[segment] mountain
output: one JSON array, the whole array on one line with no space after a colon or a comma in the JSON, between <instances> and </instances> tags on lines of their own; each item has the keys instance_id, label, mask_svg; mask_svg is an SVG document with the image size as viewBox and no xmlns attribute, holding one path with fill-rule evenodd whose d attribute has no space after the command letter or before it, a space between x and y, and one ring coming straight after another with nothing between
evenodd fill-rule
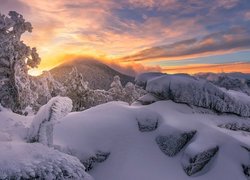
<instances>
[{"instance_id":1,"label":"mountain","mask_svg":"<svg viewBox=\"0 0 250 180\"><path fill-rule=\"evenodd\" d=\"M204 73L196 74L195 76L202 79L205 79L220 87L222 87L228 90L233 90L242 92L248 95L250 95L250 74L246 74L238 72L234 72L236 73L217 73L219 74L213 73Z\"/></svg>"},{"instance_id":2,"label":"mountain","mask_svg":"<svg viewBox=\"0 0 250 180\"><path fill-rule=\"evenodd\" d=\"M82 73L84 80L89 82L89 87L93 89L104 89L106 90L110 88L110 84L112 83L114 75L118 75L120 77L122 85L124 86L127 82L134 82L134 77L123 74L113 69L99 61L95 60L75 60L65 63L64 63L50 70L50 72L54 77L54 78L60 82L63 82L67 76L72 70L72 68L76 67L79 72Z\"/></svg>"}]
</instances>

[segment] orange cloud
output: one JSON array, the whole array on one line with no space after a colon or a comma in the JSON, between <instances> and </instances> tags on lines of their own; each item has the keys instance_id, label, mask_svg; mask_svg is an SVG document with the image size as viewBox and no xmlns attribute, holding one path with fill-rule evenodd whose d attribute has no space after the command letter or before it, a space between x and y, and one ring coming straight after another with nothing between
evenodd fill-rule
<instances>
[{"instance_id":1,"label":"orange cloud","mask_svg":"<svg viewBox=\"0 0 250 180\"><path fill-rule=\"evenodd\" d=\"M33 24L34 29L32 34L25 34L23 39L28 45L37 47L39 53L42 59L42 61L37 72L51 68L69 59L84 55L100 59L104 62L126 73L131 73L135 74L139 72L150 71L163 71L159 66L146 66L142 64L144 61L167 60L181 60L189 58L199 57L238 51L250 48L249 32L245 32L243 29L237 28L228 29L228 31L210 34L206 27L209 23L219 18L207 18L207 15L211 15L218 10L234 8L239 2L239 0L222 0L211 3L193 0L183 4L183 2L178 0L130 0L126 1L110 0L76 0L72 1L64 0L43 0L39 1L29 0L6 0L1 3L0 10L16 10L24 14L24 17ZM142 12L139 16L136 12L133 18L126 14L130 18L124 18L113 12L118 10L135 10L142 8L146 11L158 11L152 15ZM207 10L206 17L200 17L203 15L197 15L196 10ZM249 13L243 11L242 13L247 21L249 18ZM142 15L142 20L135 19ZM185 16L192 12L193 16ZM169 14L170 18L164 15ZM64 54L70 54L71 57Z\"/></svg>"},{"instance_id":2,"label":"orange cloud","mask_svg":"<svg viewBox=\"0 0 250 180\"><path fill-rule=\"evenodd\" d=\"M213 55L222 53L223 54L236 51L250 49L250 38L248 37L248 33L247 29L241 28L233 28L227 31L224 31L207 35L200 39L196 38L189 39L176 42L171 44L153 47L145 49L134 54L135 55L125 56L119 60L127 62L132 61L141 61L150 60L150 61L162 59L166 60L175 58L176 59L182 59L198 57L209 55Z\"/></svg>"},{"instance_id":3,"label":"orange cloud","mask_svg":"<svg viewBox=\"0 0 250 180\"><path fill-rule=\"evenodd\" d=\"M145 17L145 21L139 22L133 20L121 19L112 13L112 9L119 8L125 4L125 2L96 0L78 0L74 1L60 0L56 0L52 3L48 0L39 1L24 0L19 1L30 9L24 16L33 24L34 29L32 34L25 34L23 40L31 46L36 46L42 59L42 64L38 67L41 69L49 68L58 64L58 56L65 54L65 49L67 54L85 54L91 56L105 56L112 59L116 59L119 57L125 56L131 53L136 53L142 49L151 47L158 43L162 43L162 41L174 42L184 36L189 38L190 34L190 28L195 28L198 34L203 34L206 32L204 28L196 22L196 19L180 20L173 21L170 25L166 25L164 18L158 17ZM165 1L163 2L174 6L176 2ZM149 5L151 1L143 1L145 3ZM159 3L155 0L153 6ZM14 2L19 0L10 0ZM132 1L130 3L135 4Z\"/></svg>"},{"instance_id":4,"label":"orange cloud","mask_svg":"<svg viewBox=\"0 0 250 180\"><path fill-rule=\"evenodd\" d=\"M146 66L142 64L138 63L121 64L113 62L108 62L107 64L112 68L124 74L130 75L131 76L135 76L141 73L146 72L162 72L162 67L158 66Z\"/></svg>"},{"instance_id":5,"label":"orange cloud","mask_svg":"<svg viewBox=\"0 0 250 180\"><path fill-rule=\"evenodd\" d=\"M200 64L181 66L175 66L167 67L163 68L163 72L171 74L180 73L184 73L193 74L201 72L212 72L216 73L229 72L235 72L250 73L250 63L229 63L225 64Z\"/></svg>"}]
</instances>

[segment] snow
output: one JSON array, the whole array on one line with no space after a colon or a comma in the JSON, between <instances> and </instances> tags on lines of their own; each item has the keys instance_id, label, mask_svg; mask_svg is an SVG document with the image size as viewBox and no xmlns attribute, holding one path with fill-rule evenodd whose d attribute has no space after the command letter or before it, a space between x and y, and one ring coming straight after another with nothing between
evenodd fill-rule
<instances>
[{"instance_id":1,"label":"snow","mask_svg":"<svg viewBox=\"0 0 250 180\"><path fill-rule=\"evenodd\" d=\"M163 75L158 77L152 76L152 78L147 77L146 91L156 96L160 99L164 99L166 100L170 99L178 103L185 103L187 104L205 108L214 110L221 113L233 113L242 116L250 117L250 101L249 97L242 100L244 98L237 98L244 95L239 95L237 96L230 91L224 90L203 79L198 79L192 76L179 74L180 75Z\"/></svg>"},{"instance_id":2,"label":"snow","mask_svg":"<svg viewBox=\"0 0 250 180\"><path fill-rule=\"evenodd\" d=\"M37 143L31 144L20 142L0 142L1 147L0 150L0 179L82 179L91 180L91 178L85 171L84 167L77 158L65 154L53 149Z\"/></svg>"},{"instance_id":3,"label":"snow","mask_svg":"<svg viewBox=\"0 0 250 180\"><path fill-rule=\"evenodd\" d=\"M120 102L113 102L97 106L83 112L71 113L60 121L55 127L54 144L65 149L70 149L70 153L80 159L80 161L95 155L99 151L110 153L109 157L103 162L95 165L89 172L95 179L124 180L144 179L145 180L161 180L165 178L174 179L192 179L193 176L200 180L217 179L225 179L232 180L245 178L241 164L249 164L248 153L242 146L250 147L249 133L232 133L230 131L217 126L223 122L249 122L250 119L228 114L222 115L217 115L211 111L207 114L197 113L195 107L191 107L184 104L178 104L170 101L160 101L147 106L129 106L128 104ZM190 131L192 130L197 131L193 138L172 157L165 155L158 146L156 140L157 136L176 134ZM184 171L183 162L185 162L185 157L203 157L202 152L218 147L217 153L204 166L200 172L196 173L190 177ZM141 132L138 127L138 119L148 125L148 122L154 122L160 118L158 126L155 130ZM245 142L244 138L249 140ZM146 120L151 119L152 121Z\"/></svg>"},{"instance_id":4,"label":"snow","mask_svg":"<svg viewBox=\"0 0 250 180\"><path fill-rule=\"evenodd\" d=\"M159 72L149 72L147 73L143 73L138 75L135 79L136 84L143 87L146 87L147 83L148 80L151 79L165 75Z\"/></svg>"},{"instance_id":5,"label":"snow","mask_svg":"<svg viewBox=\"0 0 250 180\"><path fill-rule=\"evenodd\" d=\"M41 78L31 78L28 74L28 69L37 67L41 60L37 53L36 49L25 45L21 40L21 35L26 31L31 32L32 26L18 13L11 11L8 16L0 15L0 57L0 90L0 162L0 179L6 180L13 179L45 179L52 180L56 179L107 180L150 180L175 179L182 180L195 179L202 180L219 179L234 180L250 178L250 104L249 87L250 83L249 74L233 73L226 75L209 74L192 76L185 74L170 75L157 72L145 73L138 76L135 81L136 85L128 83L123 88L119 76L115 76L109 91L88 89L88 84L80 73L75 68L63 85L54 80L49 71ZM113 100L114 101L91 108L89 107ZM77 111L89 109L81 112L71 112L72 108ZM56 96L65 94L72 98ZM40 106L38 113L33 114L33 110L37 111ZM143 90L137 86L142 86L147 92Z\"/></svg>"},{"instance_id":6,"label":"snow","mask_svg":"<svg viewBox=\"0 0 250 180\"><path fill-rule=\"evenodd\" d=\"M151 104L160 100L160 99L153 95L153 94L148 93L138 99L137 101L143 105L146 105Z\"/></svg>"},{"instance_id":7,"label":"snow","mask_svg":"<svg viewBox=\"0 0 250 180\"><path fill-rule=\"evenodd\" d=\"M21 178L31 178L38 177L42 179L93 179L100 180L104 179L113 180L135 180L139 179L148 180L176 179L181 180L195 179L202 180L218 179L237 180L246 179L249 173L249 164L250 132L246 130L250 125L250 118L237 112L216 114L213 109L225 112L225 108L231 108L226 104L230 102L234 110L250 102L247 95L242 93L217 87L209 82L185 75L163 75L152 79L148 77L146 90L150 93L143 98L155 102L148 105L142 105L138 103L131 105L122 101L111 102L94 107L81 112L69 112L73 106L71 100L65 97L54 97L46 105L42 106L36 115L20 116L0 106L0 179ZM210 102L214 106L209 106Z\"/></svg>"},{"instance_id":8,"label":"snow","mask_svg":"<svg viewBox=\"0 0 250 180\"><path fill-rule=\"evenodd\" d=\"M31 142L39 142L45 145L52 146L53 142L53 129L54 123L67 114L72 110L72 100L67 97L62 97L58 96L51 99L46 105L42 106L34 118L28 133L28 140Z\"/></svg>"},{"instance_id":9,"label":"snow","mask_svg":"<svg viewBox=\"0 0 250 180\"><path fill-rule=\"evenodd\" d=\"M237 73L221 73L217 74L213 73L202 73L194 75L199 78L205 79L220 87L226 88L228 90L233 90L245 93L245 94L250 95L250 78L249 74Z\"/></svg>"},{"instance_id":10,"label":"snow","mask_svg":"<svg viewBox=\"0 0 250 180\"><path fill-rule=\"evenodd\" d=\"M34 118L36 121L36 116L23 116L16 114L9 110L1 107L0 114L0 179L69 179L83 179L90 180L93 178L85 172L85 168L82 164L77 158L58 151L53 148L51 148L40 143L28 143L26 142L28 135L29 129ZM58 113L58 111L65 110L65 106L59 110L58 105L58 103L67 102L68 98L61 98L58 97L51 100L51 104L56 104L58 114L64 114L62 113ZM43 113L38 116L43 117L47 117L44 111L49 105L41 109ZM55 120L55 116L51 116L52 119Z\"/></svg>"}]
</instances>

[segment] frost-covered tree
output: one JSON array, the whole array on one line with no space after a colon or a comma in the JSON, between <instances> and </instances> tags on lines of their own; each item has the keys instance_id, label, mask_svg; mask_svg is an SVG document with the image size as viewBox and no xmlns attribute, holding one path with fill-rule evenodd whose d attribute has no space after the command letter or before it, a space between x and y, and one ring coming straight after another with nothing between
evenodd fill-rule
<instances>
[{"instance_id":1,"label":"frost-covered tree","mask_svg":"<svg viewBox=\"0 0 250 180\"><path fill-rule=\"evenodd\" d=\"M14 11L10 11L8 16L0 14L0 103L5 107L11 108L15 112L19 112L27 106L34 99L30 90L30 81L28 73L28 69L36 67L40 63L40 59L37 53L36 48L31 48L25 44L21 39L21 35L26 32L31 32L32 28L31 23L25 21L23 16Z\"/></svg>"},{"instance_id":2,"label":"frost-covered tree","mask_svg":"<svg viewBox=\"0 0 250 180\"><path fill-rule=\"evenodd\" d=\"M28 133L28 142L38 142L48 146L52 146L53 144L53 127L56 121L69 113L72 109L72 100L67 97L53 97L46 105L42 106L34 118Z\"/></svg>"},{"instance_id":3,"label":"frost-covered tree","mask_svg":"<svg viewBox=\"0 0 250 180\"><path fill-rule=\"evenodd\" d=\"M73 103L73 111L79 111L85 108L86 108L86 102L89 102L90 90L88 86L88 82L84 81L83 78L82 74L78 72L77 68L73 68L69 75L67 79L65 80L64 85L66 89L66 96L70 97L72 99Z\"/></svg>"},{"instance_id":4,"label":"frost-covered tree","mask_svg":"<svg viewBox=\"0 0 250 180\"><path fill-rule=\"evenodd\" d=\"M112 101L113 101L113 99L112 94L108 91L96 89L97 90L91 90L88 97L88 101L86 103L86 108L88 108L102 104Z\"/></svg>"},{"instance_id":5,"label":"frost-covered tree","mask_svg":"<svg viewBox=\"0 0 250 180\"><path fill-rule=\"evenodd\" d=\"M44 71L42 75L35 77L31 77L31 89L33 93L34 91L34 96L36 100L31 106L32 106L33 110L37 111L40 107L48 102L51 98L59 95L64 96L66 92L65 87L59 82L55 80L49 71Z\"/></svg>"},{"instance_id":6,"label":"frost-covered tree","mask_svg":"<svg viewBox=\"0 0 250 180\"><path fill-rule=\"evenodd\" d=\"M138 99L139 99L140 95L140 94L136 87L133 83L129 82L125 85L124 91L124 95L123 100L129 103L130 104L131 104Z\"/></svg>"},{"instance_id":7,"label":"frost-covered tree","mask_svg":"<svg viewBox=\"0 0 250 180\"><path fill-rule=\"evenodd\" d=\"M114 79L112 83L111 84L111 89L110 87L109 91L112 95L113 96L113 100L122 100L124 96L124 90L120 80L120 78L117 74L115 77L114 75Z\"/></svg>"},{"instance_id":8,"label":"frost-covered tree","mask_svg":"<svg viewBox=\"0 0 250 180\"><path fill-rule=\"evenodd\" d=\"M64 95L66 93L66 89L65 88L60 82L56 81L52 75L49 71L44 71L42 75L41 76L40 81L46 81L49 91L52 97L54 97L60 95Z\"/></svg>"},{"instance_id":9,"label":"frost-covered tree","mask_svg":"<svg viewBox=\"0 0 250 180\"><path fill-rule=\"evenodd\" d=\"M129 103L130 104L137 100L137 99L147 93L146 92L146 91L142 89L142 88L130 82L127 83L123 89L123 87L121 83L120 78L119 76L114 76L114 79L112 83L111 82L111 87L108 91L112 97L112 100L119 101L124 101Z\"/></svg>"}]
</instances>

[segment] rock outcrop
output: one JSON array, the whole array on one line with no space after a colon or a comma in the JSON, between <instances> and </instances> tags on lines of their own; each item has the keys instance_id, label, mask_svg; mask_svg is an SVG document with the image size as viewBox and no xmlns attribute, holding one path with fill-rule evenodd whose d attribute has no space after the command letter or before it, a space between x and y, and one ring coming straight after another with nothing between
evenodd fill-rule
<instances>
[{"instance_id":1,"label":"rock outcrop","mask_svg":"<svg viewBox=\"0 0 250 180\"><path fill-rule=\"evenodd\" d=\"M188 131L190 132L186 132L179 134L175 134L177 135L172 134L164 136L160 135L161 136L156 137L156 142L158 145L161 151L168 156L173 157L171 156L175 156L178 152L180 152L183 147L191 140L196 133L196 131Z\"/></svg>"},{"instance_id":2,"label":"rock outcrop","mask_svg":"<svg viewBox=\"0 0 250 180\"><path fill-rule=\"evenodd\" d=\"M191 176L201 171L210 161L215 155L218 151L219 149L218 145L217 147L212 148L199 153L194 155L189 155L188 153L184 153L184 157L182 162L182 166L184 170L188 176Z\"/></svg>"},{"instance_id":3,"label":"rock outcrop","mask_svg":"<svg viewBox=\"0 0 250 180\"><path fill-rule=\"evenodd\" d=\"M231 113L236 114L240 116L246 117L250 117L250 99L246 94L247 98L241 98L235 97L235 94L234 94L222 89L206 80L200 79L187 75L181 74L171 75L161 74L163 75L156 74L158 75L153 74L153 75L147 73L140 76L136 79L143 79L137 84L144 86L147 92L152 94L162 100L171 100L178 103L183 103L213 110L220 113Z\"/></svg>"}]
</instances>

